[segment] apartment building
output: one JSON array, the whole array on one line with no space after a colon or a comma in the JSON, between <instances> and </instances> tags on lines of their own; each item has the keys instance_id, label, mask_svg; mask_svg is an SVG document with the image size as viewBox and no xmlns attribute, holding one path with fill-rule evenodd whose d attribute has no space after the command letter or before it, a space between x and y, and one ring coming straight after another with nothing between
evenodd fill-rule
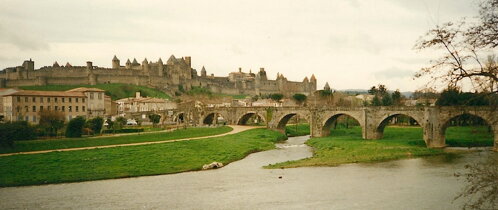
<instances>
[{"instance_id":1,"label":"apartment building","mask_svg":"<svg viewBox=\"0 0 498 210\"><path fill-rule=\"evenodd\" d=\"M87 118L92 118L98 116L105 117L104 91L96 88L77 88L67 91L42 91L22 90L9 94L3 96L3 115L6 121L15 121L24 120L34 124L39 123L39 113L46 110L53 110L62 112L64 114L67 121L78 116L83 116Z\"/></svg>"}]
</instances>

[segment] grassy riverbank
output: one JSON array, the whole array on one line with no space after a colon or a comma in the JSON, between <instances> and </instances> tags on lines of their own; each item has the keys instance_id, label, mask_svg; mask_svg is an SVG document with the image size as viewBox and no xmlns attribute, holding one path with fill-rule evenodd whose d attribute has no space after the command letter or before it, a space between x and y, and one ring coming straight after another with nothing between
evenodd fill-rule
<instances>
[{"instance_id":1,"label":"grassy riverbank","mask_svg":"<svg viewBox=\"0 0 498 210\"><path fill-rule=\"evenodd\" d=\"M169 132L140 133L131 135L94 137L84 138L70 138L47 140L17 141L13 148L6 148L0 147L0 154L7 153L48 150L96 146L113 145L133 143L159 141L177 139L198 137L215 135L229 132L233 130L231 127L225 126L224 127L208 128L193 128L181 129Z\"/></svg>"},{"instance_id":2,"label":"grassy riverbank","mask_svg":"<svg viewBox=\"0 0 498 210\"><path fill-rule=\"evenodd\" d=\"M283 140L285 136L277 132L264 129L253 129L239 133L225 136L197 140L147 145L62 152L55 152L40 154L0 157L0 187L10 186L33 185L106 179L176 173L201 169L203 165L216 161L226 164L243 158L249 154L254 152L268 150L275 148L274 143Z\"/></svg>"},{"instance_id":3,"label":"grassy riverbank","mask_svg":"<svg viewBox=\"0 0 498 210\"><path fill-rule=\"evenodd\" d=\"M356 127L349 129L342 129L332 130L331 136L319 138L312 138L306 143L315 149L313 157L301 160L285 162L267 166L267 168L282 168L314 166L335 166L346 163L369 162L382 161L422 156L443 154L444 150L426 148L422 137L423 133L421 127L396 127L386 127L384 133L384 138L379 140L363 140L361 136L361 127ZM447 129L447 143L451 146L493 146L492 134L488 133L485 127L451 127Z\"/></svg>"}]
</instances>

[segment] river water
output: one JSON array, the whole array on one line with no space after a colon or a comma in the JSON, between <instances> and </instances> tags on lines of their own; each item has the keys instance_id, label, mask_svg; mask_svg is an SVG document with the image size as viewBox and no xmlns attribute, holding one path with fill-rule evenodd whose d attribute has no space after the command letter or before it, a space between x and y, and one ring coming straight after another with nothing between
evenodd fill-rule
<instances>
[{"instance_id":1,"label":"river water","mask_svg":"<svg viewBox=\"0 0 498 210\"><path fill-rule=\"evenodd\" d=\"M312 155L311 149L303 144L309 137L294 137L282 144L276 144L279 149L252 154L242 160L232 163L221 169L165 175L74 183L23 187L0 188L0 209L454 209L462 206L462 201L452 201L465 184L463 180L456 179L453 174L464 170L464 164L479 161L491 152L478 152L462 155L458 157L448 156L429 157L367 164L349 164L336 167L318 167L268 170L261 167L268 164L305 158Z\"/></svg>"}]
</instances>

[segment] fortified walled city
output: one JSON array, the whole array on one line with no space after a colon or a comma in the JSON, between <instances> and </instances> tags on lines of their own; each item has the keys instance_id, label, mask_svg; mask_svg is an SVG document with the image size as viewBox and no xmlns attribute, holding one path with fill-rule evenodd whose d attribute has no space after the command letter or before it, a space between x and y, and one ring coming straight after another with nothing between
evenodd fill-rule
<instances>
[{"instance_id":1,"label":"fortified walled city","mask_svg":"<svg viewBox=\"0 0 498 210\"><path fill-rule=\"evenodd\" d=\"M251 95L268 94L277 92L284 93L289 95L299 93L308 95L317 89L317 80L313 74L309 80L307 76L302 82L289 81L281 74L277 74L276 80L268 80L266 72L263 67L256 73L245 73L240 67L238 72L231 72L228 77L217 77L212 74L208 75L206 69L202 67L200 74L191 66L191 57L187 56L179 59L172 54L165 64L160 58L155 62L144 59L140 65L135 58L133 61L127 60L123 67L116 55L112 60L112 68L108 68L93 66L92 62L88 61L85 66L73 66L67 62L65 65L60 65L56 62L51 66L45 66L38 69L34 69L34 61L30 60L25 60L21 66L7 68L0 72L0 88L37 85L90 85L110 83L116 83L131 84L152 87L171 93L180 89L188 90L195 86L204 87L215 93L228 94L247 94Z\"/></svg>"}]
</instances>

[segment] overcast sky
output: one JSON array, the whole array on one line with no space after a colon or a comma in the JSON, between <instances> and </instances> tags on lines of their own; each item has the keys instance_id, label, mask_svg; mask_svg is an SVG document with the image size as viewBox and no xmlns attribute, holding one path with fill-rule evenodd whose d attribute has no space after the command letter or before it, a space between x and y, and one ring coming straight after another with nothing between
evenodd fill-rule
<instances>
[{"instance_id":1,"label":"overcast sky","mask_svg":"<svg viewBox=\"0 0 498 210\"><path fill-rule=\"evenodd\" d=\"M20 65L24 59L33 58L36 68L49 65L56 61L60 64L68 62L74 65L85 65L85 61L93 61L96 66L110 67L112 56L117 55L123 66L127 58L136 58L140 63L145 57L155 62L160 57L165 61L172 53L177 57L192 56L192 66L199 71L204 65L209 74L213 73L218 76L225 76L241 67L245 71L265 68L271 80L280 71L290 80L302 81L305 76L317 75L319 89L328 81L333 89L365 89L380 83L393 90L412 91L422 86L425 82L411 79L415 71L427 65L430 58L429 54L412 50L416 39L438 23L477 15L476 0L309 0L277 1L261 0L239 1L230 0L204 1L133 1L35 0L31 1L15 0L3 0L0 9L0 69Z\"/></svg>"}]
</instances>

